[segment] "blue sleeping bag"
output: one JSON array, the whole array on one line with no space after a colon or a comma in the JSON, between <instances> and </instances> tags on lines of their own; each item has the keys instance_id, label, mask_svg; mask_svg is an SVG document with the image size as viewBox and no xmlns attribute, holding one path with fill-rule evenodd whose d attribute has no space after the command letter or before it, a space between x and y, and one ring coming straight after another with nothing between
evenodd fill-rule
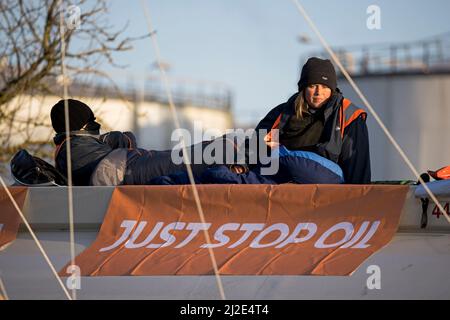
<instances>
[{"instance_id":1,"label":"blue sleeping bag","mask_svg":"<svg viewBox=\"0 0 450 320\"><path fill-rule=\"evenodd\" d=\"M261 174L262 166L242 174L238 174L230 171L228 167L224 165L216 165L212 166L206 170L200 175L194 175L195 182L201 184L278 184L291 182L301 184L337 184L344 183L343 173L341 168L335 163L312 152L304 151L291 151L282 146L272 152L272 157L279 159L279 170L273 175L265 175ZM150 181L150 184L165 185L177 185L190 183L186 172L178 172L178 173L166 176L158 177Z\"/></svg>"},{"instance_id":2,"label":"blue sleeping bag","mask_svg":"<svg viewBox=\"0 0 450 320\"><path fill-rule=\"evenodd\" d=\"M274 157L279 156L279 173L275 174L278 176L283 176L283 179L289 179L293 182L303 184L337 184L344 183L343 172L339 165L332 161L316 154L315 152L301 151L291 151L281 145L273 154Z\"/></svg>"}]
</instances>

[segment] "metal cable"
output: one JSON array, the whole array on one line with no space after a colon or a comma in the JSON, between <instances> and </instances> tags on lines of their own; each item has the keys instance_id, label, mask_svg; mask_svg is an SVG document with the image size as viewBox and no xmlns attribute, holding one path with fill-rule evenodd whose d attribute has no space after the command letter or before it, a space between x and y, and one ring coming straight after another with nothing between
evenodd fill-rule
<instances>
[{"instance_id":1,"label":"metal cable","mask_svg":"<svg viewBox=\"0 0 450 320\"><path fill-rule=\"evenodd\" d=\"M177 129L180 129L180 124L178 118L177 111L173 101L168 78L163 67L159 47L156 38L156 33L153 28L146 4L143 0L141 0L150 34L155 52L158 66L161 73L172 116ZM193 175L183 135L181 137L181 142L183 154L183 158L185 163L192 190L196 204L198 213L202 223L205 225L206 223L202 207ZM224 300L226 299L222 282L219 272L215 256L212 248L208 245L208 251L210 256L216 279L217 284L221 298ZM207 243L211 245L211 240L207 231L204 227L203 229L205 238Z\"/></svg>"}]
</instances>

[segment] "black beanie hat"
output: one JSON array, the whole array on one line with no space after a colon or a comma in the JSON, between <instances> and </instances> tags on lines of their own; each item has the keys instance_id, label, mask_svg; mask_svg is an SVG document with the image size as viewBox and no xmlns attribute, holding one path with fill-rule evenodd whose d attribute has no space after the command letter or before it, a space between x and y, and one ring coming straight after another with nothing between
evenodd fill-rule
<instances>
[{"instance_id":1,"label":"black beanie hat","mask_svg":"<svg viewBox=\"0 0 450 320\"><path fill-rule=\"evenodd\" d=\"M80 101L72 99L68 99L69 121L69 125L70 131L76 131L81 129L87 124L92 122L96 119L92 111L89 106ZM65 123L64 100L60 100L59 102L54 105L50 113L52 125L54 129L57 133L61 133L66 132Z\"/></svg>"},{"instance_id":2,"label":"black beanie hat","mask_svg":"<svg viewBox=\"0 0 450 320\"><path fill-rule=\"evenodd\" d=\"M329 59L324 60L319 58L313 57L308 59L308 60L302 68L301 77L298 83L298 90L301 91L309 85L314 84L322 84L327 86L333 91L335 91L337 87L337 78L335 70L333 65Z\"/></svg>"}]
</instances>

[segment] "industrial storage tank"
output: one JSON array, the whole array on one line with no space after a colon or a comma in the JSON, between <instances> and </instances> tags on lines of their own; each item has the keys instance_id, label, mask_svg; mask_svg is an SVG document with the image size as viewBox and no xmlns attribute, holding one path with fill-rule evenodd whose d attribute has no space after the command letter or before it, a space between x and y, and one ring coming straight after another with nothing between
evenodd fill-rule
<instances>
[{"instance_id":1,"label":"industrial storage tank","mask_svg":"<svg viewBox=\"0 0 450 320\"><path fill-rule=\"evenodd\" d=\"M450 164L450 134L447 130L450 126L450 73L446 74L408 75L398 75L366 76L356 78L356 82L383 122L416 168L421 173L429 169L433 170ZM415 179L412 173L372 116L369 114L367 121L369 132L372 174L372 180ZM346 96L358 105L363 105L348 83L342 83L341 87Z\"/></svg>"},{"instance_id":2,"label":"industrial storage tank","mask_svg":"<svg viewBox=\"0 0 450 320\"><path fill-rule=\"evenodd\" d=\"M136 85L136 81L120 87L114 86L109 82L103 83L97 79L91 83L71 83L68 89L69 98L81 100L91 107L98 121L102 125L101 133L115 130L120 131L131 131L135 134L139 147L154 150L167 150L180 145L180 135L176 133L174 122L165 90L159 80L147 77L141 86ZM51 126L50 110L62 97L56 94L62 90L58 83L50 80L49 86L54 89L55 95L44 92L24 92L2 106L3 110L7 110L12 116L10 121L5 121L0 124L0 172L6 175L8 181L13 182L10 174L9 163L14 153L20 148L24 148L34 155L53 163L54 144L52 139L55 134ZM232 107L232 92L226 85L210 81L171 78L171 93L181 128L187 133L183 135L187 145L202 141L206 135L220 136L234 126Z\"/></svg>"},{"instance_id":3,"label":"industrial storage tank","mask_svg":"<svg viewBox=\"0 0 450 320\"><path fill-rule=\"evenodd\" d=\"M342 48L334 49L354 80L383 122L416 168L421 173L450 165L450 93L450 35L449 33L412 43L372 45ZM400 156L371 114L368 110L367 122L370 141L372 180L416 180L412 172ZM338 72L338 85L344 95L358 106L365 108L361 100L345 78ZM324 52L313 55L329 58Z\"/></svg>"},{"instance_id":4,"label":"industrial storage tank","mask_svg":"<svg viewBox=\"0 0 450 320\"><path fill-rule=\"evenodd\" d=\"M170 149L174 144L172 137L175 126L165 90L159 82L154 79L148 79L142 89L135 85L122 88L96 83L72 83L68 89L70 98L81 100L91 107L102 126L102 132L115 130L122 131L132 131L137 138L140 147L159 150ZM170 80L173 87L171 91L173 100L181 127L190 132L193 137L196 129L217 131L217 135L224 134L227 129L232 128L234 123L232 111L232 94L230 89L224 85L215 83L211 81L180 80L175 78ZM14 121L2 123L0 127L0 142L13 146L29 144L35 141L44 142L51 142L54 134L50 121L50 111L53 105L61 99L59 95L39 92L27 92L20 94L2 107L6 110L11 110ZM57 94L60 90L57 83L51 82L51 86L55 88ZM201 135L197 133L196 138L192 143L201 141Z\"/></svg>"}]
</instances>

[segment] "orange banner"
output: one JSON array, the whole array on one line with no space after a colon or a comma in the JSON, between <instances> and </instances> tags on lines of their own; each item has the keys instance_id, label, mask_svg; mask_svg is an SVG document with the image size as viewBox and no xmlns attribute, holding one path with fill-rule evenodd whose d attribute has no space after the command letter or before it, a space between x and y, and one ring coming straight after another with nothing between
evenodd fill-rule
<instances>
[{"instance_id":1,"label":"orange banner","mask_svg":"<svg viewBox=\"0 0 450 320\"><path fill-rule=\"evenodd\" d=\"M8 195L3 187L0 191L0 206L1 210L0 215L0 250L4 248L9 243L16 239L17 234L21 220L20 216L17 211ZM20 209L22 209L27 193L27 187L13 187L8 189L17 203Z\"/></svg>"},{"instance_id":2,"label":"orange banner","mask_svg":"<svg viewBox=\"0 0 450 320\"><path fill-rule=\"evenodd\" d=\"M208 248L213 248L220 274L232 275L349 275L367 258L388 243L396 233L408 186L304 185L281 185L199 185L198 189L205 217L205 224L201 223L190 186L128 186L115 189L105 218L98 236L94 243L76 258L76 263L84 276L143 275L207 275L214 274ZM204 233L206 229L212 242L207 244ZM66 267L59 272L63 276L67 276Z\"/></svg>"}]
</instances>

